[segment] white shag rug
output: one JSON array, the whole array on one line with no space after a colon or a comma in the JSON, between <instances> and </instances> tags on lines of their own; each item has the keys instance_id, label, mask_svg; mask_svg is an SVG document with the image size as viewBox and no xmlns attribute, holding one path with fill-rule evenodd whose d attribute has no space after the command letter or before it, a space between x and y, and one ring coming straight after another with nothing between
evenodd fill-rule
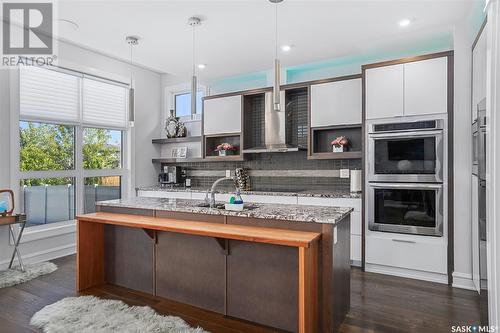
<instances>
[{"instance_id":1,"label":"white shag rug","mask_svg":"<svg viewBox=\"0 0 500 333\"><path fill-rule=\"evenodd\" d=\"M53 304L44 307L31 318L30 324L40 329L45 333L65 333L69 332L94 333L122 332L153 333L209 333L203 329L190 327L184 320L175 316L163 316L156 313L152 308L145 306L129 306L122 301L101 299L93 296L82 296L65 298Z\"/></svg>"},{"instance_id":2,"label":"white shag rug","mask_svg":"<svg viewBox=\"0 0 500 333\"><path fill-rule=\"evenodd\" d=\"M11 269L5 270L0 272L0 288L3 288L12 286L26 282L38 277L44 275L51 273L57 270L57 266L50 262L43 262L41 263L24 265L25 270L24 272L17 269Z\"/></svg>"}]
</instances>

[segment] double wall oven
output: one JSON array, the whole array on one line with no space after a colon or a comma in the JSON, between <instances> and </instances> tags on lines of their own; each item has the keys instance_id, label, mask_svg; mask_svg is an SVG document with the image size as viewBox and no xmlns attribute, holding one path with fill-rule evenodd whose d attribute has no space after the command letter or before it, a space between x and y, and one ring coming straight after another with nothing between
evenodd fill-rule
<instances>
[{"instance_id":1,"label":"double wall oven","mask_svg":"<svg viewBox=\"0 0 500 333\"><path fill-rule=\"evenodd\" d=\"M368 168L367 172L368 186L367 190L368 210L368 226L370 230L377 231L436 236L443 236L443 190L445 158L444 154L445 148L445 119L432 119L410 121L370 124L368 128Z\"/></svg>"}]
</instances>

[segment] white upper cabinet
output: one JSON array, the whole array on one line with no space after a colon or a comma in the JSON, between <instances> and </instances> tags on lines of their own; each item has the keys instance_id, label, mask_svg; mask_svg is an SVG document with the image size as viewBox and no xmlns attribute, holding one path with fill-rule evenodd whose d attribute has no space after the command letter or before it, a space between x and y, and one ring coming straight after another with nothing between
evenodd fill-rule
<instances>
[{"instance_id":1,"label":"white upper cabinet","mask_svg":"<svg viewBox=\"0 0 500 333\"><path fill-rule=\"evenodd\" d=\"M203 129L204 135L222 134L231 133L237 133L241 132L242 98L241 94L234 96L224 97L204 100L203 115Z\"/></svg>"},{"instance_id":2,"label":"white upper cabinet","mask_svg":"<svg viewBox=\"0 0 500 333\"><path fill-rule=\"evenodd\" d=\"M448 66L447 57L440 57L431 59L400 64L366 69L365 76L366 119L372 119L407 116L447 113Z\"/></svg>"},{"instance_id":3,"label":"white upper cabinet","mask_svg":"<svg viewBox=\"0 0 500 333\"><path fill-rule=\"evenodd\" d=\"M404 100L403 95L404 66L401 64L399 65L387 66L368 69L365 71L366 115L366 119L372 119L402 116Z\"/></svg>"},{"instance_id":4,"label":"white upper cabinet","mask_svg":"<svg viewBox=\"0 0 500 333\"><path fill-rule=\"evenodd\" d=\"M472 114L471 119L473 123L477 118L477 106L480 101L486 97L486 75L487 67L486 60L487 62L486 36L486 32L484 28L473 50L472 57L473 57L472 70Z\"/></svg>"},{"instance_id":5,"label":"white upper cabinet","mask_svg":"<svg viewBox=\"0 0 500 333\"><path fill-rule=\"evenodd\" d=\"M447 57L441 57L432 59L408 63L404 64L404 116L447 113Z\"/></svg>"},{"instance_id":6,"label":"white upper cabinet","mask_svg":"<svg viewBox=\"0 0 500 333\"><path fill-rule=\"evenodd\" d=\"M361 124L362 120L362 79L352 79L346 80L314 85L311 86L311 127L318 127L336 125Z\"/></svg>"}]
</instances>

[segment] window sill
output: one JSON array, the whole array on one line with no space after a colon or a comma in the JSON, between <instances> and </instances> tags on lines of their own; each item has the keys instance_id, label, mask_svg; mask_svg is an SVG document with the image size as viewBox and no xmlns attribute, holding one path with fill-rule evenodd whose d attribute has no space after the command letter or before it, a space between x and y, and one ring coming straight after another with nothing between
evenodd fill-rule
<instances>
[{"instance_id":1,"label":"window sill","mask_svg":"<svg viewBox=\"0 0 500 333\"><path fill-rule=\"evenodd\" d=\"M58 236L66 234L75 233L76 231L76 225L75 220L71 220L67 221L59 222L45 225L28 227L25 229L21 240L21 244L25 243Z\"/></svg>"}]
</instances>

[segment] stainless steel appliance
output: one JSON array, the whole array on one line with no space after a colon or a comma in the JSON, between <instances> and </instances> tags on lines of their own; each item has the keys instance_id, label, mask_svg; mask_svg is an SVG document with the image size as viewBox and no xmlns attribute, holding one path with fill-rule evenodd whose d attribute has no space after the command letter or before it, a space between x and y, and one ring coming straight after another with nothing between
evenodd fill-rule
<instances>
[{"instance_id":1,"label":"stainless steel appliance","mask_svg":"<svg viewBox=\"0 0 500 333\"><path fill-rule=\"evenodd\" d=\"M376 181L417 182L443 182L443 131L444 119L436 119L435 120L415 121L396 123L379 123L370 125L368 147L368 181Z\"/></svg>"},{"instance_id":2,"label":"stainless steel appliance","mask_svg":"<svg viewBox=\"0 0 500 333\"><path fill-rule=\"evenodd\" d=\"M445 119L417 119L409 117L399 122L370 123L368 129L367 159L367 217L369 230L375 231L422 235L443 237L444 221L444 203L446 183L445 170L446 129L445 124Z\"/></svg>"},{"instance_id":3,"label":"stainless steel appliance","mask_svg":"<svg viewBox=\"0 0 500 333\"><path fill-rule=\"evenodd\" d=\"M174 185L184 185L184 184L186 177L186 173L185 169L184 169L179 166L164 166L163 168L163 172L159 174L158 179L158 181L161 186Z\"/></svg>"},{"instance_id":4,"label":"stainless steel appliance","mask_svg":"<svg viewBox=\"0 0 500 333\"><path fill-rule=\"evenodd\" d=\"M487 134L486 125L486 99L483 99L478 105L478 117L476 122L477 126L477 162L478 188L478 211L479 263L480 287L480 304L481 324L487 326L488 324L488 311L487 266L487 253L486 249L488 240L487 235L487 227L488 221L486 217L486 189L487 185L486 164L486 138Z\"/></svg>"},{"instance_id":5,"label":"stainless steel appliance","mask_svg":"<svg viewBox=\"0 0 500 333\"><path fill-rule=\"evenodd\" d=\"M368 217L369 229L375 231L379 231L436 236L443 236L443 185L434 183L370 183L367 191L368 201Z\"/></svg>"}]
</instances>

